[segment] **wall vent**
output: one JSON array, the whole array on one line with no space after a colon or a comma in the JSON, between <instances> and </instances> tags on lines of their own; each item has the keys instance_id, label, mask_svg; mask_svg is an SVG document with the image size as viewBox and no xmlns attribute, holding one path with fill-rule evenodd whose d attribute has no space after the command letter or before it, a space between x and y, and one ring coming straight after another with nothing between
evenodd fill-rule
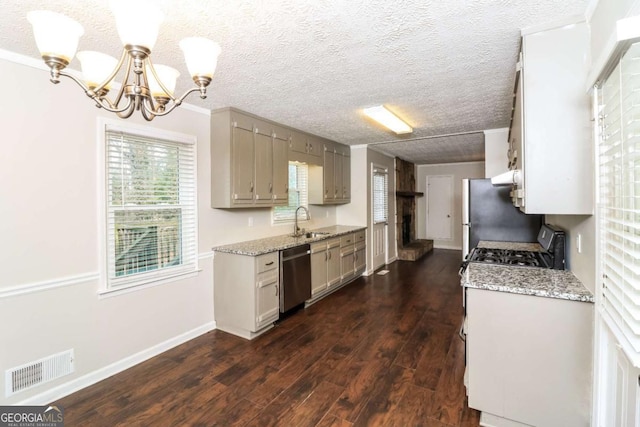
<instances>
[{"instance_id":1,"label":"wall vent","mask_svg":"<svg viewBox=\"0 0 640 427\"><path fill-rule=\"evenodd\" d=\"M6 386L5 396L8 397L16 393L56 379L74 372L74 354L73 349L49 356L33 362L9 369L5 372Z\"/></svg>"}]
</instances>

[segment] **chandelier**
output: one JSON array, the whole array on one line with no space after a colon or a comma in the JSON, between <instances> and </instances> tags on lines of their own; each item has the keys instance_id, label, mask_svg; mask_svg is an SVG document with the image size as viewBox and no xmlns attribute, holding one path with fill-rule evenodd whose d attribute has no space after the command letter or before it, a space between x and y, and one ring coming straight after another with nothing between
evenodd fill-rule
<instances>
[{"instance_id":1,"label":"chandelier","mask_svg":"<svg viewBox=\"0 0 640 427\"><path fill-rule=\"evenodd\" d=\"M79 40L85 31L78 22L64 15L49 11L33 11L28 13L27 18L32 25L37 46L44 61L50 69L50 81L55 84L59 83L61 75L70 78L83 88L87 96L94 100L98 107L117 114L120 118L127 118L138 110L147 121L151 121L154 117L166 115L179 106L190 93L198 90L202 99L206 99L206 89L213 77L220 49L218 44L206 38L196 37L185 38L179 44L184 54L186 64L195 86L178 98L173 96L179 72L172 67L151 63L151 52L157 39L159 27L165 15L149 0L111 0L110 7L115 18L117 30L124 48L119 60L106 54L94 51L79 51L77 56L81 64L82 78L78 78L64 70L75 56ZM124 75L121 86L111 99L108 96L115 79L120 74Z\"/></svg>"}]
</instances>

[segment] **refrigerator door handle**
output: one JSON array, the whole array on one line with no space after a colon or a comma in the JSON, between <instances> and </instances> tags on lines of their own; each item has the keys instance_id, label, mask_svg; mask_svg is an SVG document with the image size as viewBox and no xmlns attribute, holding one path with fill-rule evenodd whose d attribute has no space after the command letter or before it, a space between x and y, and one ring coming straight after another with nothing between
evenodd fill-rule
<instances>
[{"instance_id":1,"label":"refrigerator door handle","mask_svg":"<svg viewBox=\"0 0 640 427\"><path fill-rule=\"evenodd\" d=\"M468 224L463 224L462 229L462 259L465 260L470 250L470 225Z\"/></svg>"}]
</instances>

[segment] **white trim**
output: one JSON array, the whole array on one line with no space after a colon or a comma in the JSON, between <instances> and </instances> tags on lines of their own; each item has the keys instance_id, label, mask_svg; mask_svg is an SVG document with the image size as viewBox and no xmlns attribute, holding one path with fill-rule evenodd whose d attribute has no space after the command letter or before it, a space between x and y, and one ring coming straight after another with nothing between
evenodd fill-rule
<instances>
[{"instance_id":1,"label":"white trim","mask_svg":"<svg viewBox=\"0 0 640 427\"><path fill-rule=\"evenodd\" d=\"M351 145L350 148L353 149L359 149L368 148L369 144L357 144L355 145Z\"/></svg>"},{"instance_id":2,"label":"white trim","mask_svg":"<svg viewBox=\"0 0 640 427\"><path fill-rule=\"evenodd\" d=\"M581 23L585 21L585 15L572 15L574 16L565 17L550 21L544 24L535 25L521 29L521 36L525 36L533 34L540 32L554 29L562 27Z\"/></svg>"},{"instance_id":3,"label":"white trim","mask_svg":"<svg viewBox=\"0 0 640 427\"><path fill-rule=\"evenodd\" d=\"M103 299L130 293L175 282L180 280L189 279L198 276L202 269L195 270L191 270L170 275L163 275L153 279L146 278L143 282L135 282L115 288L108 288L98 290L99 299Z\"/></svg>"},{"instance_id":4,"label":"white trim","mask_svg":"<svg viewBox=\"0 0 640 427\"><path fill-rule=\"evenodd\" d=\"M488 134L501 133L509 130L508 126L504 128L500 128L488 129L483 131L486 136Z\"/></svg>"},{"instance_id":5,"label":"white trim","mask_svg":"<svg viewBox=\"0 0 640 427\"><path fill-rule=\"evenodd\" d=\"M200 260L209 259L209 258L213 259L215 255L215 252L213 251L209 251L207 252L199 253L198 255L198 259Z\"/></svg>"},{"instance_id":6,"label":"white trim","mask_svg":"<svg viewBox=\"0 0 640 427\"><path fill-rule=\"evenodd\" d=\"M53 289L63 287L99 280L100 276L99 272L91 272L82 274L53 279L49 280L0 289L0 299L39 292Z\"/></svg>"},{"instance_id":7,"label":"white trim","mask_svg":"<svg viewBox=\"0 0 640 427\"><path fill-rule=\"evenodd\" d=\"M444 166L450 166L465 165L478 164L482 164L487 163L483 160L481 161L460 162L448 163L441 163L425 164L421 164L415 166L417 167L423 167Z\"/></svg>"},{"instance_id":8,"label":"white trim","mask_svg":"<svg viewBox=\"0 0 640 427\"><path fill-rule=\"evenodd\" d=\"M434 244L433 248L436 249L456 250L461 250L463 249L459 246L455 246L437 245L435 243L436 239L432 239L434 240ZM453 240L451 239L440 239L440 241Z\"/></svg>"},{"instance_id":9,"label":"white trim","mask_svg":"<svg viewBox=\"0 0 640 427\"><path fill-rule=\"evenodd\" d=\"M14 63L49 72L49 67L40 59L33 58L33 57L17 53L4 49L0 49L0 59L9 61ZM207 108L184 102L180 106L180 108L211 117L211 110L207 109ZM82 78L82 73L69 67L64 70L75 77ZM114 87L119 87L120 83L114 82Z\"/></svg>"},{"instance_id":10,"label":"white trim","mask_svg":"<svg viewBox=\"0 0 640 427\"><path fill-rule=\"evenodd\" d=\"M599 0L590 0L586 10L585 13L585 18L586 22L590 24L591 21L593 17L593 15L599 3Z\"/></svg>"},{"instance_id":11,"label":"white trim","mask_svg":"<svg viewBox=\"0 0 640 427\"><path fill-rule=\"evenodd\" d=\"M155 345L139 352L77 378L19 402L15 405L44 405L62 398L112 376L173 348L210 331L216 329L216 322L212 321Z\"/></svg>"}]
</instances>

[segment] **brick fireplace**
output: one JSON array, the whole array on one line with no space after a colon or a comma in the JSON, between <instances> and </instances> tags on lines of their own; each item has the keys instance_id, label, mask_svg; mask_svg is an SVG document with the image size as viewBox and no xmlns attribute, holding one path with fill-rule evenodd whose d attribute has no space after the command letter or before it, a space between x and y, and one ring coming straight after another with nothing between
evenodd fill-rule
<instances>
[{"instance_id":1,"label":"brick fireplace","mask_svg":"<svg viewBox=\"0 0 640 427\"><path fill-rule=\"evenodd\" d=\"M416 206L415 197L423 197L423 193L415 191L415 164L401 159L396 159L396 193L397 215L398 220L397 227L397 232L398 258L402 260L415 261L433 249L433 240L416 239Z\"/></svg>"}]
</instances>

